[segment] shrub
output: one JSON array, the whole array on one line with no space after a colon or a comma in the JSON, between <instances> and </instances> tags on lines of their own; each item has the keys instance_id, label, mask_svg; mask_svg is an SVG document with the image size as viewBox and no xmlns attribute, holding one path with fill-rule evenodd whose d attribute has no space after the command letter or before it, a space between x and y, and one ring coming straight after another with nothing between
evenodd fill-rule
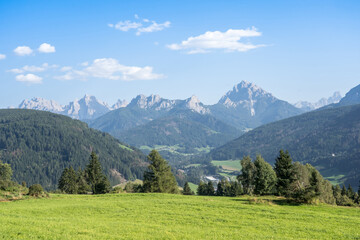
<instances>
[{"instance_id":1,"label":"shrub","mask_svg":"<svg viewBox=\"0 0 360 240\"><path fill-rule=\"evenodd\" d=\"M39 184L35 184L29 187L29 191L28 195L38 197L43 195L44 193L43 187Z\"/></svg>"}]
</instances>

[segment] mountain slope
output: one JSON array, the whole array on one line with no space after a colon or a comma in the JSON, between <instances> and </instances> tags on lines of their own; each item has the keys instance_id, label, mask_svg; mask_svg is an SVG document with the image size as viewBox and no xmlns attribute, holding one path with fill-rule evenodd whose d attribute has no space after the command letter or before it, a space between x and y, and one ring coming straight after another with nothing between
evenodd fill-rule
<instances>
[{"instance_id":1,"label":"mountain slope","mask_svg":"<svg viewBox=\"0 0 360 240\"><path fill-rule=\"evenodd\" d=\"M255 156L258 152L268 161L273 164L280 148L289 150L293 160L311 164L317 167L323 175L334 181L338 180L350 182L357 186L360 176L360 105L348 106L314 111L259 127L224 145L212 151L209 156L213 159L223 160L230 159L239 159L246 155Z\"/></svg>"},{"instance_id":2,"label":"mountain slope","mask_svg":"<svg viewBox=\"0 0 360 240\"><path fill-rule=\"evenodd\" d=\"M42 111L28 110L18 110L0 110L0 159L4 162L10 163L14 173L14 179L19 182L26 181L28 184L39 183L48 189L52 189L56 188L58 180L62 172L65 167L72 166L76 169L80 167L84 168L87 164L90 153L93 149L96 151L102 164L104 171L109 177L113 184L118 183L124 179L128 179L141 178L146 165L145 160L145 156L138 150L123 144L109 135L87 127L85 123L60 115Z\"/></svg>"},{"instance_id":3,"label":"mountain slope","mask_svg":"<svg viewBox=\"0 0 360 240\"><path fill-rule=\"evenodd\" d=\"M300 114L304 112L303 110L297 108L285 101L279 100L272 95L254 84L244 81L243 81L236 85L221 98L217 104L210 106L211 113L217 118L240 129L254 128L263 124L275 121Z\"/></svg>"},{"instance_id":4,"label":"mountain slope","mask_svg":"<svg viewBox=\"0 0 360 240\"><path fill-rule=\"evenodd\" d=\"M349 105L360 104L360 85L358 85L350 90L345 96L345 97L341 99L337 106L345 106Z\"/></svg>"},{"instance_id":5,"label":"mountain slope","mask_svg":"<svg viewBox=\"0 0 360 240\"><path fill-rule=\"evenodd\" d=\"M176 110L178 111L173 111L167 115L154 120L144 125L123 132L115 136L121 140L143 149L149 149L161 146L160 151L163 155L187 153L187 155L200 153L204 151L221 145L241 135L241 131L220 121L208 114L201 114L188 110ZM173 160L173 155L169 160Z\"/></svg>"}]
</instances>

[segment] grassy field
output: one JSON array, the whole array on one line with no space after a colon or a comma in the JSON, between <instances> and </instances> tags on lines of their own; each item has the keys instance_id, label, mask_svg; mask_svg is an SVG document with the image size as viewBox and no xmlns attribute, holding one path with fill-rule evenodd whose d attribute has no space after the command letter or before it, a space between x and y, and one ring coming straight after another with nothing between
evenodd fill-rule
<instances>
[{"instance_id":1,"label":"grassy field","mask_svg":"<svg viewBox=\"0 0 360 240\"><path fill-rule=\"evenodd\" d=\"M211 161L212 164L216 166L221 166L223 169L231 171L240 171L241 169L240 160L227 160L223 161Z\"/></svg>"},{"instance_id":2,"label":"grassy field","mask_svg":"<svg viewBox=\"0 0 360 240\"><path fill-rule=\"evenodd\" d=\"M360 239L360 209L322 205L318 206L304 205L294 206L285 204L282 200L277 200L273 198L271 203L262 199L262 203L256 203L247 197L235 198L173 195L161 194L110 194L93 196L89 195L53 195L47 199L32 199L8 202L0 202L0 238L7 239Z\"/></svg>"}]
</instances>

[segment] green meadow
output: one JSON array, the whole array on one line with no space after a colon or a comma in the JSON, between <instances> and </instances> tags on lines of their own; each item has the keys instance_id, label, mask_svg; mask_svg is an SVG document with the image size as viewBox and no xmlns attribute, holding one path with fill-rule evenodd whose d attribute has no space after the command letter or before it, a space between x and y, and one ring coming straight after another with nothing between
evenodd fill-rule
<instances>
[{"instance_id":1,"label":"green meadow","mask_svg":"<svg viewBox=\"0 0 360 240\"><path fill-rule=\"evenodd\" d=\"M50 198L30 199L7 202L0 202L0 239L165 239L360 239L360 208L338 207L327 205L296 205L288 204L284 199L272 197L255 198L251 197L239 197L235 198L225 197L188 196L164 194L117 194L95 195L56 195L52 194Z\"/></svg>"}]
</instances>

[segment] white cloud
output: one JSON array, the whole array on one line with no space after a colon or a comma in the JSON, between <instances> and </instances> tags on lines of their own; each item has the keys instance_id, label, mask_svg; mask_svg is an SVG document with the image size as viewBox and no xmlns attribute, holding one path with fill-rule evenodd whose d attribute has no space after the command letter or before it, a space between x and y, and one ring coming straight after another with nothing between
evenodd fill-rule
<instances>
[{"instance_id":1,"label":"white cloud","mask_svg":"<svg viewBox=\"0 0 360 240\"><path fill-rule=\"evenodd\" d=\"M6 55L4 54L0 54L0 60L2 60L6 58Z\"/></svg>"},{"instance_id":2,"label":"white cloud","mask_svg":"<svg viewBox=\"0 0 360 240\"><path fill-rule=\"evenodd\" d=\"M126 21L121 21L115 24L116 25L112 24L107 25L110 27L112 27L118 30L127 32L128 30L132 29L136 29L142 26L142 24L141 23L133 22L132 22L128 20Z\"/></svg>"},{"instance_id":3,"label":"white cloud","mask_svg":"<svg viewBox=\"0 0 360 240\"><path fill-rule=\"evenodd\" d=\"M20 56L30 55L33 51L30 47L26 46L18 46L18 47L14 49L15 54L16 54Z\"/></svg>"},{"instance_id":4,"label":"white cloud","mask_svg":"<svg viewBox=\"0 0 360 240\"><path fill-rule=\"evenodd\" d=\"M87 61L80 64L82 66L88 66L89 64Z\"/></svg>"},{"instance_id":5,"label":"white cloud","mask_svg":"<svg viewBox=\"0 0 360 240\"><path fill-rule=\"evenodd\" d=\"M65 72L72 70L72 67L70 66L65 66L61 68L60 71Z\"/></svg>"},{"instance_id":6,"label":"white cloud","mask_svg":"<svg viewBox=\"0 0 360 240\"><path fill-rule=\"evenodd\" d=\"M56 51L54 46L51 45L47 43L44 43L40 45L38 49L39 52L44 53L54 53Z\"/></svg>"},{"instance_id":7,"label":"white cloud","mask_svg":"<svg viewBox=\"0 0 360 240\"><path fill-rule=\"evenodd\" d=\"M25 65L24 67L20 68L15 68L7 71L10 72L15 73L17 74L27 72L42 72L51 68L58 68L58 65L49 65L48 63L44 63L40 66L36 66L32 65L33 66Z\"/></svg>"},{"instance_id":8,"label":"white cloud","mask_svg":"<svg viewBox=\"0 0 360 240\"><path fill-rule=\"evenodd\" d=\"M140 35L142 33L148 33L153 32L160 31L166 28L169 28L171 23L170 21L167 21L161 24L159 24L154 21L152 21L152 24L146 27L142 27L137 29L136 35Z\"/></svg>"},{"instance_id":9,"label":"white cloud","mask_svg":"<svg viewBox=\"0 0 360 240\"><path fill-rule=\"evenodd\" d=\"M115 24L108 24L109 27L114 28L118 30L126 32L132 29L136 30L136 35L140 35L143 33L149 33L153 32L160 31L166 28L169 28L171 23L170 21L167 21L163 23L158 23L154 21L150 21L149 19L142 19L142 22L126 20L127 21L121 21ZM139 17L139 16L135 14L134 16L137 21Z\"/></svg>"},{"instance_id":10,"label":"white cloud","mask_svg":"<svg viewBox=\"0 0 360 240\"><path fill-rule=\"evenodd\" d=\"M209 52L212 50L219 50L245 52L257 48L265 46L266 45L256 45L249 43L239 42L243 38L252 37L256 37L261 36L261 32L258 32L256 28L252 27L251 29L230 29L225 32L215 31L209 31L201 35L194 37L190 37L179 44L175 44L167 45L168 48L174 50L187 50L187 54L204 53Z\"/></svg>"},{"instance_id":11,"label":"white cloud","mask_svg":"<svg viewBox=\"0 0 360 240\"><path fill-rule=\"evenodd\" d=\"M111 58L104 58L100 59L96 59L87 67L81 70L73 70L68 72L64 75L60 76L56 76L55 78L61 80L67 80L78 79L83 80L89 78L98 78L114 80L122 80L126 81L141 80L147 80L158 79L164 77L164 75L160 74L153 73L153 68L148 66L143 67L131 66L126 66L119 63L118 60Z\"/></svg>"},{"instance_id":12,"label":"white cloud","mask_svg":"<svg viewBox=\"0 0 360 240\"><path fill-rule=\"evenodd\" d=\"M22 75L17 75L16 77L16 81L29 83L34 84L38 84L42 83L42 78L36 75L32 74L25 74L27 75L20 74Z\"/></svg>"}]
</instances>

